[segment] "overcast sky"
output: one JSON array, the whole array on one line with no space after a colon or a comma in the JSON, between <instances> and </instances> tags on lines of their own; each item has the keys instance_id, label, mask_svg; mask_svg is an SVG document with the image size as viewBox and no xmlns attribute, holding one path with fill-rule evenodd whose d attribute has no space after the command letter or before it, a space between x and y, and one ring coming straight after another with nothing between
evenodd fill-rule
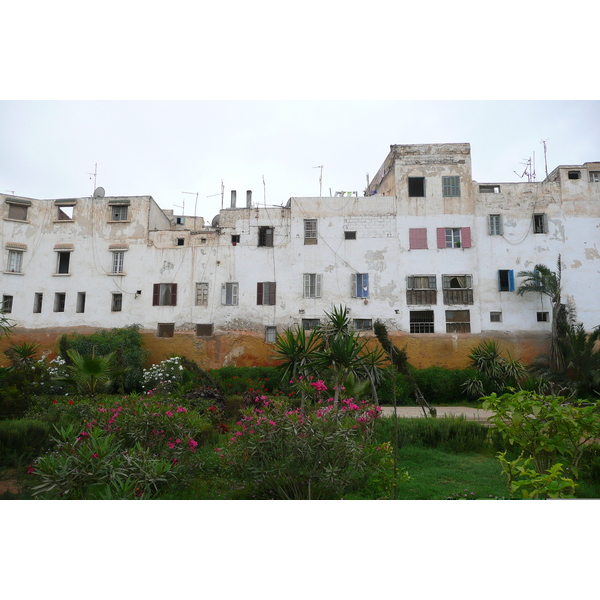
<instances>
[{"instance_id":1,"label":"overcast sky","mask_svg":"<svg viewBox=\"0 0 600 600\"><path fill-rule=\"evenodd\" d=\"M314 167L323 166L322 184L323 196L340 190L364 192L368 175L373 178L393 144L470 142L474 180L481 182L519 181L525 168L524 161L535 154L537 180L545 178L542 140L547 140L548 171L561 164L579 164L600 159L600 101L241 101L4 101L0 103L0 191L35 198L57 198L91 196L94 188L93 172L97 163L96 185L104 187L107 195L152 195L162 208L170 208L192 214L198 192L197 214L211 220L221 207L221 180L225 190L225 207L230 206L230 191L237 190L238 206L245 205L246 190L252 190L254 203L283 204L292 196L318 196L320 169Z\"/></svg>"}]
</instances>

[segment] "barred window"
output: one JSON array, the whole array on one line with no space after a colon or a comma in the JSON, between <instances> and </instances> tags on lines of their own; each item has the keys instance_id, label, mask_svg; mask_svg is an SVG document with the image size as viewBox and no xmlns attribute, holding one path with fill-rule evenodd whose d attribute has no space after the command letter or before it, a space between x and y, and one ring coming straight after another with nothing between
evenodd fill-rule
<instances>
[{"instance_id":1,"label":"barred window","mask_svg":"<svg viewBox=\"0 0 600 600\"><path fill-rule=\"evenodd\" d=\"M410 311L410 333L434 333L434 311Z\"/></svg>"}]
</instances>

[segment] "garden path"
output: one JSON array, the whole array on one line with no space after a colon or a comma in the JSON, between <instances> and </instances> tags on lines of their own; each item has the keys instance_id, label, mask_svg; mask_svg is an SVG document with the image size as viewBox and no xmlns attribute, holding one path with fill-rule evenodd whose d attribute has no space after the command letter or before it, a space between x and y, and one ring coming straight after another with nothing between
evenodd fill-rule
<instances>
[{"instance_id":1,"label":"garden path","mask_svg":"<svg viewBox=\"0 0 600 600\"><path fill-rule=\"evenodd\" d=\"M463 416L468 420L476 421L486 423L488 418L494 414L492 411L468 407L446 407L435 407L437 412L437 416L441 417L446 416ZM397 407L397 413L400 418L415 418L424 416L422 408L417 406L409 406ZM393 407L387 406L382 406L382 416L393 416L394 412Z\"/></svg>"}]
</instances>

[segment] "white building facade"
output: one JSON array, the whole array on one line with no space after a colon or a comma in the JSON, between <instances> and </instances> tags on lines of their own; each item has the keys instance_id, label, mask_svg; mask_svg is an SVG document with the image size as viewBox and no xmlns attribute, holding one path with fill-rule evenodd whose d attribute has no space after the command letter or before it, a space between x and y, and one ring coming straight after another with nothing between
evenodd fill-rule
<instances>
[{"instance_id":1,"label":"white building facade","mask_svg":"<svg viewBox=\"0 0 600 600\"><path fill-rule=\"evenodd\" d=\"M352 195L318 198L290 198L284 207L255 207L248 191L245 206L223 209L208 227L200 217L173 216L171 211L162 211L151 197L102 197L53 200L38 200L0 194L2 269L0 284L3 312L26 333L43 329L112 328L138 323L147 334L165 338L180 335L217 339L234 331L258 338L268 346L287 326L314 326L335 304L348 306L355 328L369 331L377 318L386 324L390 333L411 338L512 335L549 334L551 321L549 301L537 296L517 297L518 272L542 263L555 270L560 255L564 301L576 309L577 317L589 331L600 324L600 248L600 162L557 167L543 182L513 183L478 183L472 180L470 144L436 144L428 145L394 145L364 196Z\"/></svg>"}]
</instances>

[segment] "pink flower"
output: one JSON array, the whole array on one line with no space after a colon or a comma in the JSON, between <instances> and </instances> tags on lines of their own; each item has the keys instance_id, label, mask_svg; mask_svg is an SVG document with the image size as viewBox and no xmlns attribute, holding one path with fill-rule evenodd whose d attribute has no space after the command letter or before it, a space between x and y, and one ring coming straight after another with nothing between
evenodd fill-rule
<instances>
[{"instance_id":1,"label":"pink flower","mask_svg":"<svg viewBox=\"0 0 600 600\"><path fill-rule=\"evenodd\" d=\"M171 441L167 442L167 444L170 449L174 449L175 447L175 443L174 445Z\"/></svg>"},{"instance_id":2,"label":"pink flower","mask_svg":"<svg viewBox=\"0 0 600 600\"><path fill-rule=\"evenodd\" d=\"M171 417L173 416L173 413L170 411L166 411L166 416Z\"/></svg>"},{"instance_id":3,"label":"pink flower","mask_svg":"<svg viewBox=\"0 0 600 600\"><path fill-rule=\"evenodd\" d=\"M178 413L182 413L187 412L187 409L184 407L178 407L176 411Z\"/></svg>"},{"instance_id":4,"label":"pink flower","mask_svg":"<svg viewBox=\"0 0 600 600\"><path fill-rule=\"evenodd\" d=\"M98 458L98 452L97 454L96 452L92 454L91 457L94 458Z\"/></svg>"},{"instance_id":5,"label":"pink flower","mask_svg":"<svg viewBox=\"0 0 600 600\"><path fill-rule=\"evenodd\" d=\"M219 453L223 451L222 450L221 448L215 448L215 451Z\"/></svg>"},{"instance_id":6,"label":"pink flower","mask_svg":"<svg viewBox=\"0 0 600 600\"><path fill-rule=\"evenodd\" d=\"M269 420L269 424L273 425L271 426L276 426L276 422L272 420Z\"/></svg>"},{"instance_id":7,"label":"pink flower","mask_svg":"<svg viewBox=\"0 0 600 600\"><path fill-rule=\"evenodd\" d=\"M194 440L190 438L188 442L188 446L189 445L191 449L195 451L195 449L198 445L198 443Z\"/></svg>"},{"instance_id":8,"label":"pink flower","mask_svg":"<svg viewBox=\"0 0 600 600\"><path fill-rule=\"evenodd\" d=\"M181 439L177 438L175 441L176 445L177 444L181 443Z\"/></svg>"},{"instance_id":9,"label":"pink flower","mask_svg":"<svg viewBox=\"0 0 600 600\"><path fill-rule=\"evenodd\" d=\"M35 471L35 467L32 465L28 467L27 472L29 474L33 474Z\"/></svg>"}]
</instances>

